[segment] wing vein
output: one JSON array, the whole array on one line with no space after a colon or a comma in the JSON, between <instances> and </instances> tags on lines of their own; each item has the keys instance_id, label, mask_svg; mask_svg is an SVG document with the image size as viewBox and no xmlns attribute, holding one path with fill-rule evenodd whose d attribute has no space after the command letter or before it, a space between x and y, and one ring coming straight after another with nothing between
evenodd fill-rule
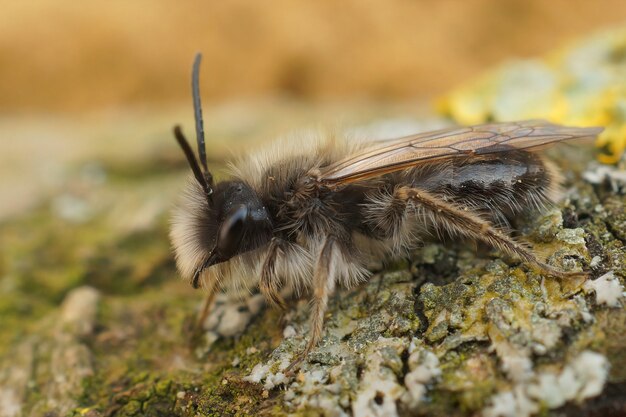
<instances>
[{"instance_id":1,"label":"wing vein","mask_svg":"<svg viewBox=\"0 0 626 417\"><path fill-rule=\"evenodd\" d=\"M431 162L443 159L461 157L474 154L481 155L523 149L530 150L567 140L595 137L604 129L599 127L570 127L553 124L540 120L530 120L521 122L501 123L493 123L468 127L452 128L418 134L390 140L375 145L321 169L320 182L329 185L339 185L386 174L411 167L423 162Z\"/></svg>"}]
</instances>

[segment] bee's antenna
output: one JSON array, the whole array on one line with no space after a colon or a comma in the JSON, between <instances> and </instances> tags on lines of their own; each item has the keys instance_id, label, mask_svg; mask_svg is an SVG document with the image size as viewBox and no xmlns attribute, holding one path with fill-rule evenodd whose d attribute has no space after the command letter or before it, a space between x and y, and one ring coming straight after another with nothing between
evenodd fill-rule
<instances>
[{"instance_id":1,"label":"bee's antenna","mask_svg":"<svg viewBox=\"0 0 626 417\"><path fill-rule=\"evenodd\" d=\"M196 179L206 195L210 207L212 204L212 192L213 178L208 169L206 157L204 133L202 113L199 86L199 67L201 60L201 55L199 52L195 58L192 71L192 91L198 150L200 164L182 131L179 125L174 126L174 134L186 157Z\"/></svg>"},{"instance_id":2,"label":"bee's antenna","mask_svg":"<svg viewBox=\"0 0 626 417\"><path fill-rule=\"evenodd\" d=\"M174 126L174 134L186 157L194 175L196 179L201 186L205 192L210 202L211 202L211 197L212 191L207 181L206 177L201 170L195 155L188 142L183 134L181 129L179 125Z\"/></svg>"},{"instance_id":3,"label":"bee's antenna","mask_svg":"<svg viewBox=\"0 0 626 417\"><path fill-rule=\"evenodd\" d=\"M199 87L199 69L202 56L199 52L195 58L192 73L192 89L197 141L199 160L202 167L207 184L210 191L213 181L212 176L208 169L205 146L204 129L200 94Z\"/></svg>"}]
</instances>

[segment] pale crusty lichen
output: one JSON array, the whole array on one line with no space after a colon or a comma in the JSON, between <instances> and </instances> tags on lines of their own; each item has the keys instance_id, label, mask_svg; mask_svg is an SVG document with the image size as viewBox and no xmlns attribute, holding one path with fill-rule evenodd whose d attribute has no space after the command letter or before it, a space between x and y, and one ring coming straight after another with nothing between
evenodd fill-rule
<instances>
[{"instance_id":1,"label":"pale crusty lichen","mask_svg":"<svg viewBox=\"0 0 626 417\"><path fill-rule=\"evenodd\" d=\"M600 394L607 379L609 366L606 358L600 354L589 351L584 351L568 363L560 372L545 371L537 373L527 380L514 385L510 391L499 392L490 399L490 403L483 411L483 417L529 417L535 414L543 408L554 409L562 406L568 401L576 400L580 402Z\"/></svg>"},{"instance_id":2,"label":"pale crusty lichen","mask_svg":"<svg viewBox=\"0 0 626 417\"><path fill-rule=\"evenodd\" d=\"M583 287L586 292L595 294L596 302L611 307L617 308L621 307L621 301L624 296L624 287L614 275L613 271L610 271L593 281L590 280L586 282Z\"/></svg>"},{"instance_id":3,"label":"pale crusty lichen","mask_svg":"<svg viewBox=\"0 0 626 417\"><path fill-rule=\"evenodd\" d=\"M223 297L205 324L206 335L190 347L191 330L202 299L177 280L166 237L167 203L153 220L138 227L119 224L103 210L87 224L60 224L35 211L2 225L1 241L4 251L0 335L15 334L0 346L0 414L13 416L65 412L83 416L180 415L185 416L250 415L383 415L455 415L549 413L555 408L574 414L595 404L593 394L611 400L610 387L623 387L626 380L626 312L620 295L626 273L626 196L610 182L576 180L570 176L565 202L542 215L518 221L522 236L552 264L562 269L590 269L591 281L561 281L542 276L511 259L500 258L498 252L477 252L465 245L427 244L408 258L383 267L366 285L336 294L331 301L323 341L311 354L300 372L291 379L283 370L306 343L308 301L291 301L288 315L263 307L258 295L247 301L230 301ZM49 378L65 374L63 383L49 384ZM118 197L116 183L105 194ZM71 291L84 285L98 290ZM20 233L32 226L33 237ZM146 195L126 192L141 201Z\"/></svg>"},{"instance_id":4,"label":"pale crusty lichen","mask_svg":"<svg viewBox=\"0 0 626 417\"><path fill-rule=\"evenodd\" d=\"M323 340L292 379L283 370L305 344L308 330L308 301L290 300L288 314L263 307L258 295L247 301L222 299L204 325L206 338L189 341L202 296L178 280L167 240L167 213L179 183L164 175L152 181L153 175L109 175L106 184L88 189L91 219L82 224L61 219L47 205L0 224L0 313L0 415L17 416L67 414L93 417L104 416L172 415L189 416L253 415L282 416L416 414L439 416L522 413L566 415L601 412L603 401L617 401L614 392L626 387L626 312L621 294L626 274L626 197L615 170L608 180L573 175L572 170L595 172L597 165L564 157L569 163L565 199L557 208L517 221L518 234L550 263L562 269L591 271L591 279L562 281L547 277L495 251L474 250L473 245L428 243L405 259L371 267L378 271L366 285L337 293L331 300ZM130 219L114 208L121 199Z\"/></svg>"}]
</instances>

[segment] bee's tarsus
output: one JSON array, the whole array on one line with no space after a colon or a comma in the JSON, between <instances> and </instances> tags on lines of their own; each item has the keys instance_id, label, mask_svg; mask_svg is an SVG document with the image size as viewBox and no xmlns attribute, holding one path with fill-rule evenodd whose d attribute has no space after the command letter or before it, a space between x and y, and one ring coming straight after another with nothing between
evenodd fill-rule
<instances>
[{"instance_id":1,"label":"bee's tarsus","mask_svg":"<svg viewBox=\"0 0 626 417\"><path fill-rule=\"evenodd\" d=\"M295 372L300 366L303 362L306 357L306 353L302 352L302 353L296 355L295 359L293 360L283 372L284 372L285 376L289 377L293 377L295 373Z\"/></svg>"},{"instance_id":2,"label":"bee's tarsus","mask_svg":"<svg viewBox=\"0 0 626 417\"><path fill-rule=\"evenodd\" d=\"M567 279L588 278L590 275L589 271L563 271L545 263L539 262L536 266L544 273L555 278L563 279Z\"/></svg>"}]
</instances>

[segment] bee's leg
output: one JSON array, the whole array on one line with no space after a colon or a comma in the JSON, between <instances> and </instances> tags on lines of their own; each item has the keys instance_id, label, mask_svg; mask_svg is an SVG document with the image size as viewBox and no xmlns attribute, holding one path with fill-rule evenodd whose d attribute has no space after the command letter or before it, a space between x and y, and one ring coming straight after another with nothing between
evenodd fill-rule
<instances>
[{"instance_id":1,"label":"bee's leg","mask_svg":"<svg viewBox=\"0 0 626 417\"><path fill-rule=\"evenodd\" d=\"M278 238L273 238L270 242L267 255L263 263L261 271L261 276L259 286L261 292L269 304L276 306L285 311L287 307L285 300L280 293L280 279L276 272L276 261L279 254L282 249L282 241Z\"/></svg>"},{"instance_id":2,"label":"bee's leg","mask_svg":"<svg viewBox=\"0 0 626 417\"><path fill-rule=\"evenodd\" d=\"M494 227L488 222L470 210L465 210L457 205L452 204L436 196L418 188L402 187L395 190L394 197L406 201L413 200L419 209L423 210L426 218L431 218L435 226L443 229L452 234L484 242L510 255L515 256L528 263L535 266L545 273L560 278L568 278L586 276L585 272L564 272L539 260L533 252Z\"/></svg>"},{"instance_id":3,"label":"bee's leg","mask_svg":"<svg viewBox=\"0 0 626 417\"><path fill-rule=\"evenodd\" d=\"M303 352L297 355L290 365L286 368L285 372L289 373L303 361L311 350L316 346L321 337L323 329L324 317L327 307L329 297L335 286L335 275L338 249L336 238L332 236L328 236L325 241L316 264L313 280L313 293L310 310L310 325L309 340Z\"/></svg>"},{"instance_id":4,"label":"bee's leg","mask_svg":"<svg viewBox=\"0 0 626 417\"><path fill-rule=\"evenodd\" d=\"M217 292L217 284L214 279L207 289L207 295L204 302L203 308L200 314L197 319L195 328L195 332L199 333L202 331L204 323L211 310L214 303L215 296Z\"/></svg>"}]
</instances>

